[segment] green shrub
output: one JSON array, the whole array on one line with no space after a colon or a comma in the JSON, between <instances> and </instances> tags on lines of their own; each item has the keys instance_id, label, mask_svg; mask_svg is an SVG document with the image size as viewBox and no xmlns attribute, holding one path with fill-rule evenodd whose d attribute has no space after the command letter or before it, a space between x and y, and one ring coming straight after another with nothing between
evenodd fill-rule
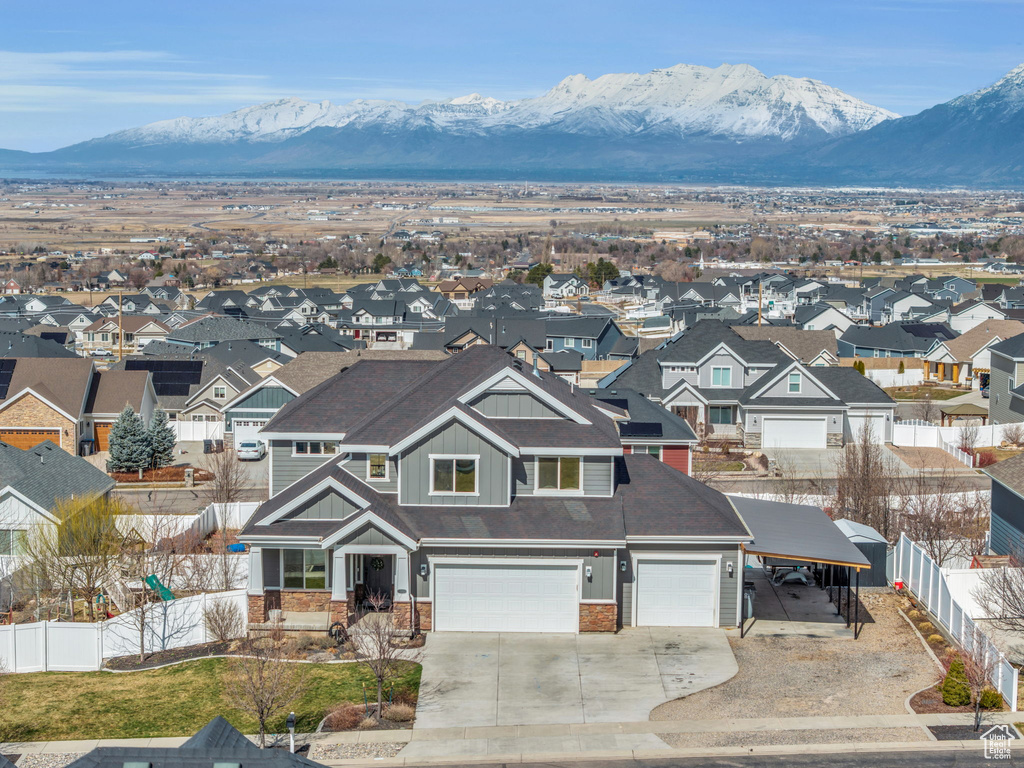
<instances>
[{"instance_id":1,"label":"green shrub","mask_svg":"<svg viewBox=\"0 0 1024 768\"><path fill-rule=\"evenodd\" d=\"M987 688L981 692L980 701L980 706L984 709L1001 709L1003 701L1002 697L999 692L991 688Z\"/></svg>"},{"instance_id":2,"label":"green shrub","mask_svg":"<svg viewBox=\"0 0 1024 768\"><path fill-rule=\"evenodd\" d=\"M941 690L943 701L946 705L952 707L967 706L971 704L971 693L965 672L964 663L959 657L951 662L946 676L941 685Z\"/></svg>"},{"instance_id":3,"label":"green shrub","mask_svg":"<svg viewBox=\"0 0 1024 768\"><path fill-rule=\"evenodd\" d=\"M899 374L904 374L905 372L905 366L904 361L901 360L899 364L898 373Z\"/></svg>"}]
</instances>

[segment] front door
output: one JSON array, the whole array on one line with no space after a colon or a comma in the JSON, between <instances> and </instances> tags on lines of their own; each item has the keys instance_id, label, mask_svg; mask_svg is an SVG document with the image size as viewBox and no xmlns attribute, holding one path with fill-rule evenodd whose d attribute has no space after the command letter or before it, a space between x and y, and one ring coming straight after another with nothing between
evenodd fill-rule
<instances>
[{"instance_id":1,"label":"front door","mask_svg":"<svg viewBox=\"0 0 1024 768\"><path fill-rule=\"evenodd\" d=\"M383 595L389 599L393 597L394 579L394 555L371 555L364 557L364 583L367 595Z\"/></svg>"}]
</instances>

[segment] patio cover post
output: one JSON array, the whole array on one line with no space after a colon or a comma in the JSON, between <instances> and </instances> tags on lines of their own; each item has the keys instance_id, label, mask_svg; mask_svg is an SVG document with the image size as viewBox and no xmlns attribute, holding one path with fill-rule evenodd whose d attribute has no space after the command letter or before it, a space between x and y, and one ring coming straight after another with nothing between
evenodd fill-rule
<instances>
[{"instance_id":1,"label":"patio cover post","mask_svg":"<svg viewBox=\"0 0 1024 768\"><path fill-rule=\"evenodd\" d=\"M852 616L850 600L851 596L850 592L851 586L850 584L851 580L851 567L847 565L847 578L846 593L847 597L846 604L847 611L846 612L847 628L851 627L851 620Z\"/></svg>"},{"instance_id":2,"label":"patio cover post","mask_svg":"<svg viewBox=\"0 0 1024 768\"><path fill-rule=\"evenodd\" d=\"M860 625L859 622L859 591L860 569L857 569L856 574L856 580L855 613L854 626L855 640L859 638Z\"/></svg>"}]
</instances>

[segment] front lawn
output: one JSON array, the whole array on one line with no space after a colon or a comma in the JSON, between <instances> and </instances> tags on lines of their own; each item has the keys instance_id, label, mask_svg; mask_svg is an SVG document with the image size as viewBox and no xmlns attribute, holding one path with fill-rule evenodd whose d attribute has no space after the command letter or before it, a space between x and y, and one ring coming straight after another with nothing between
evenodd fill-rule
<instances>
[{"instance_id":1,"label":"front lawn","mask_svg":"<svg viewBox=\"0 0 1024 768\"><path fill-rule=\"evenodd\" d=\"M932 399L936 401L943 401L962 396L968 393L968 390L959 390L942 388L931 386L906 386L902 387L886 387L884 391L896 400L921 400L926 393L931 395Z\"/></svg>"},{"instance_id":2,"label":"front lawn","mask_svg":"<svg viewBox=\"0 0 1024 768\"><path fill-rule=\"evenodd\" d=\"M91 672L57 672L5 675L3 682L7 702L0 714L0 728L10 740L40 741L78 739L190 736L219 714L244 733L256 733L257 722L234 707L224 688L229 662L224 659L205 659L156 670L127 673ZM304 678L302 696L290 707L297 713L297 732L312 732L329 709L343 703L362 703L364 683L375 692L373 677L357 663L347 664L297 664ZM413 698L417 697L421 667L408 662L403 677L395 687L395 694ZM271 731L284 732L286 712L267 725Z\"/></svg>"}]
</instances>

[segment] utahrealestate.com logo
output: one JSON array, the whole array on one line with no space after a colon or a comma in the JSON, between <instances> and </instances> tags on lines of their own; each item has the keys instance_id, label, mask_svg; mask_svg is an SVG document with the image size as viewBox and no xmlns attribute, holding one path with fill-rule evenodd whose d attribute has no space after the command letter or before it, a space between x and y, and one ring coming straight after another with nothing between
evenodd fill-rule
<instances>
[{"instance_id":1,"label":"utahrealestate.com logo","mask_svg":"<svg viewBox=\"0 0 1024 768\"><path fill-rule=\"evenodd\" d=\"M984 758L994 760L1011 760L1011 745L1018 737L1013 727L1004 724L993 726L981 736L984 746Z\"/></svg>"}]
</instances>

